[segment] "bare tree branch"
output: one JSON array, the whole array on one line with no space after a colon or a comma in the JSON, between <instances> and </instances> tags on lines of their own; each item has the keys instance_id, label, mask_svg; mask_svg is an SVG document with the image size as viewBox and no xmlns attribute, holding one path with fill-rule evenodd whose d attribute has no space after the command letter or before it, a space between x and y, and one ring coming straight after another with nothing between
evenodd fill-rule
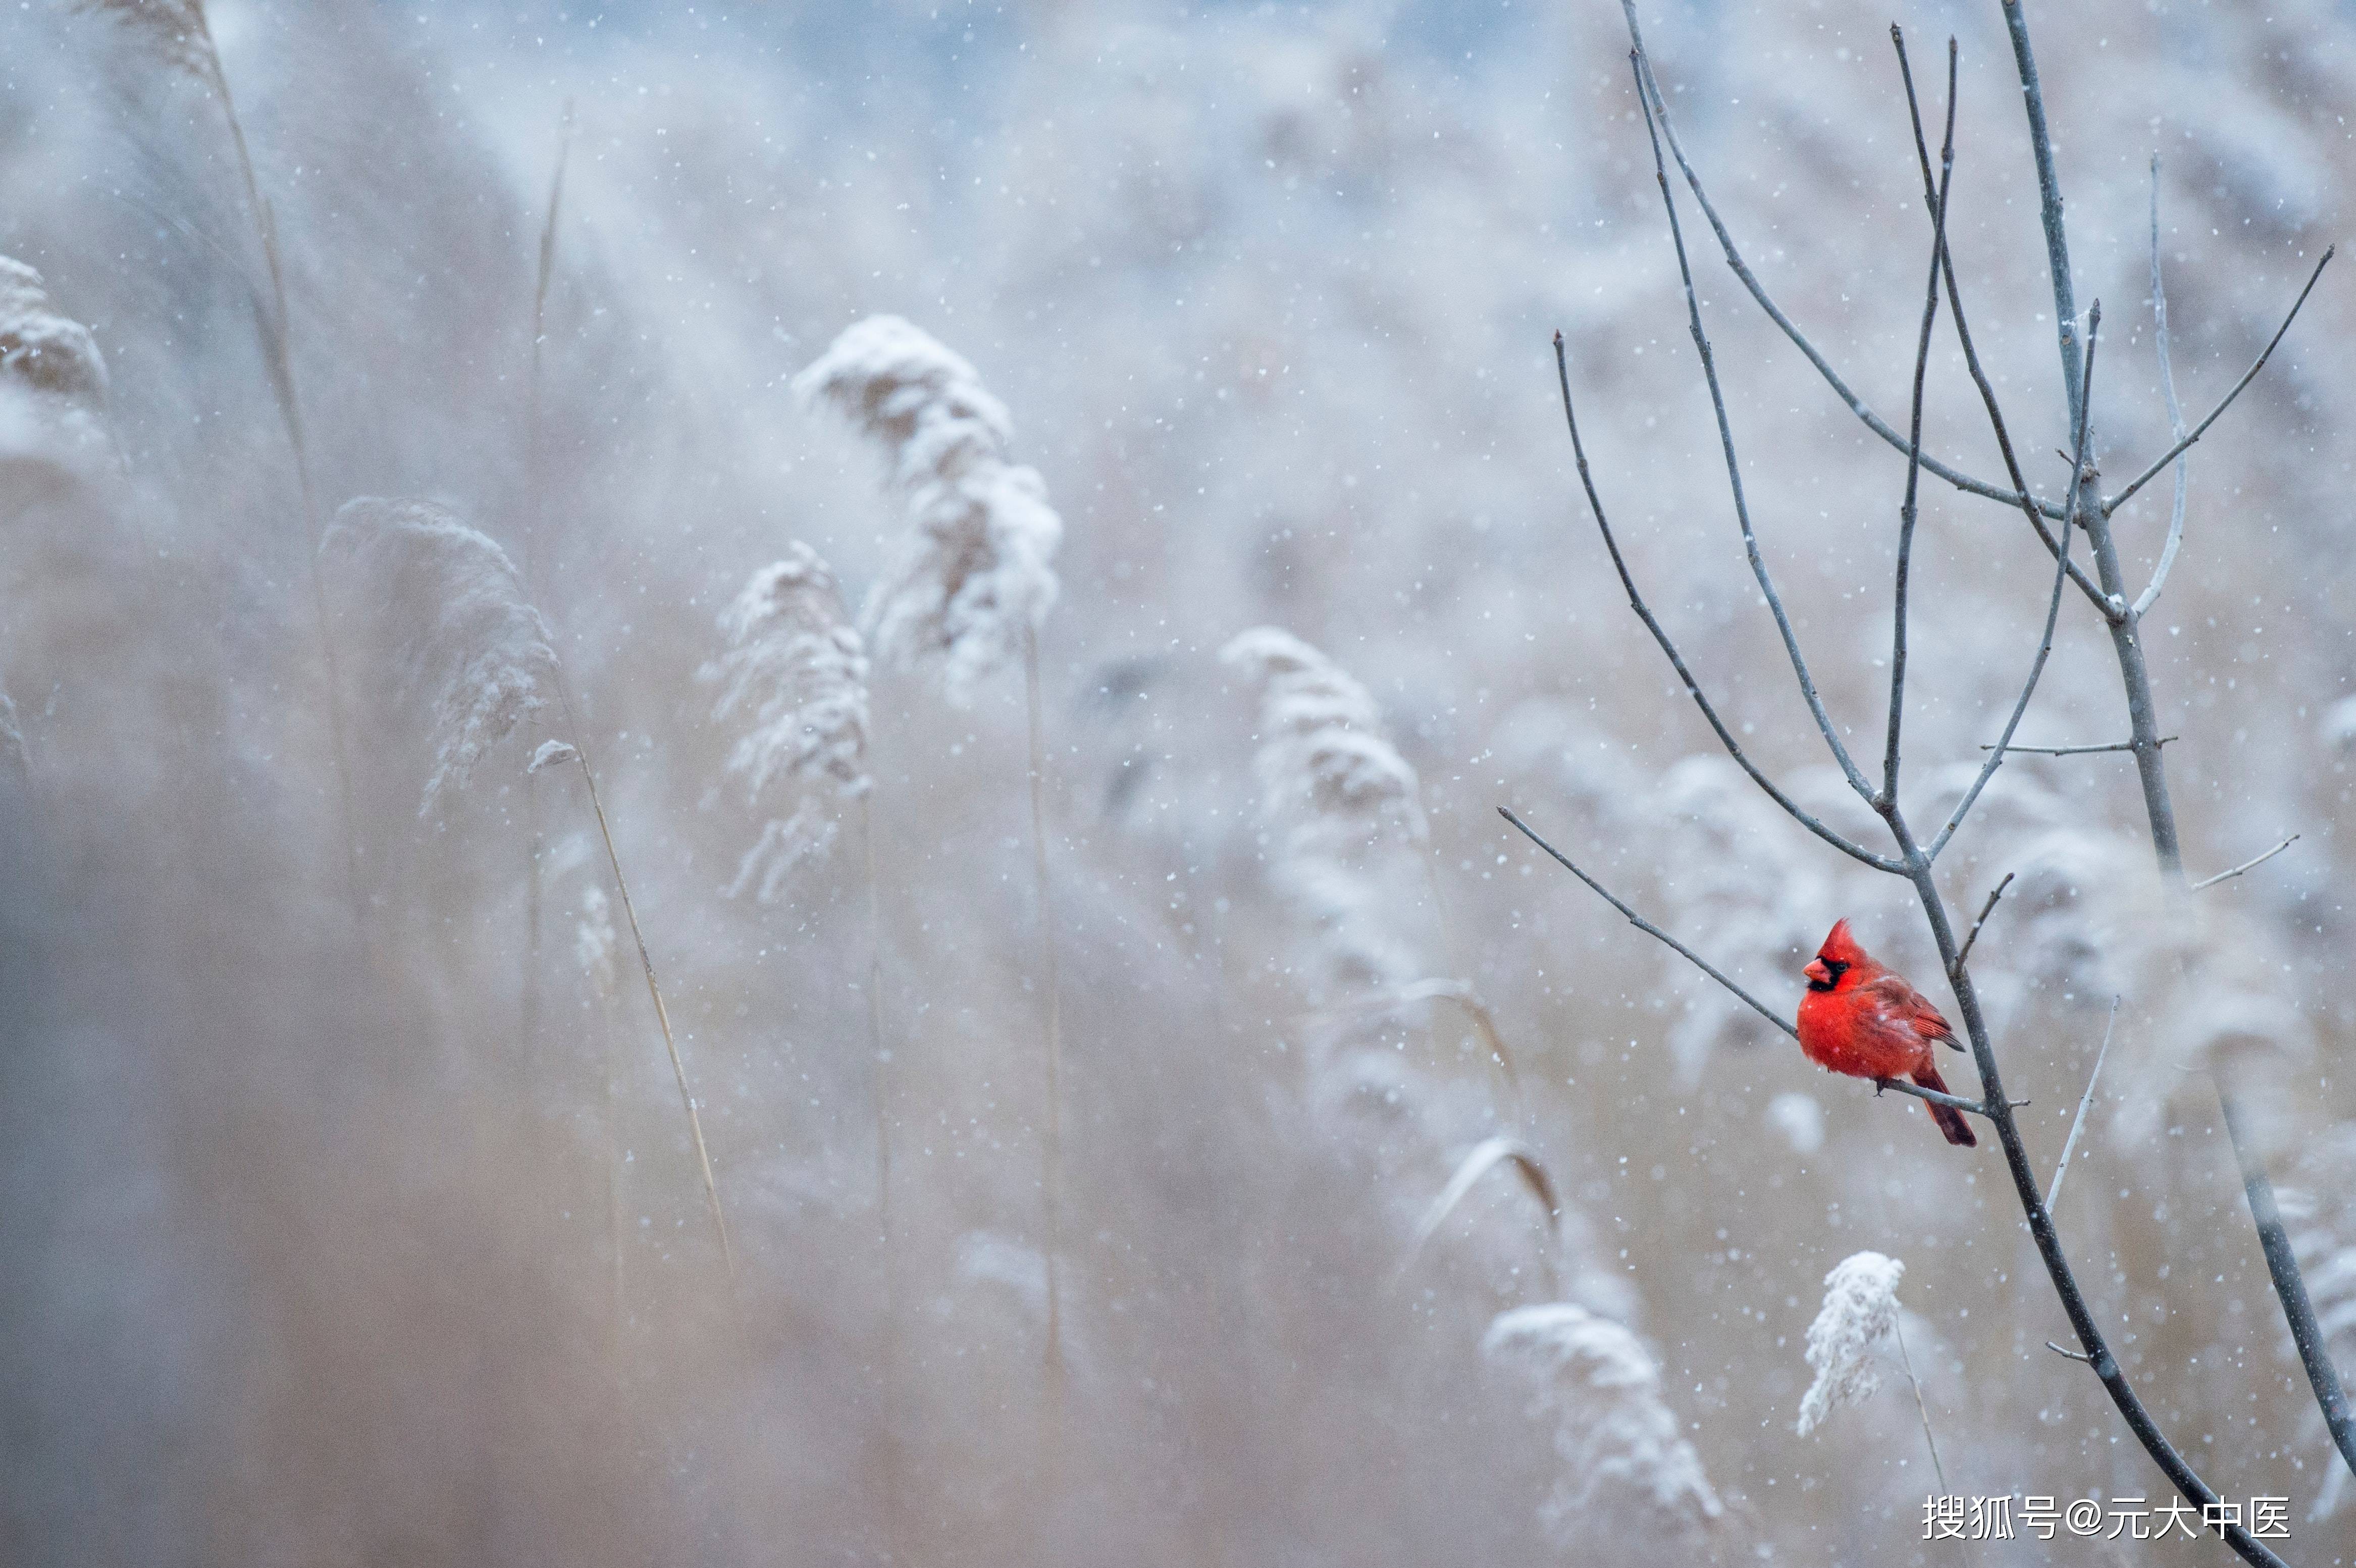
<instances>
[{"instance_id":1,"label":"bare tree branch","mask_svg":"<svg viewBox=\"0 0 2356 1568\"><path fill-rule=\"evenodd\" d=\"M1776 623L1805 703L1841 770L1860 798L1871 802L1876 795L1845 746L1824 705L1761 551L1751 523L1729 418L1711 347L1703 328L1673 190L1666 177L1655 104L1647 91L1641 52L1632 52L1630 59L1655 163L1656 180L1664 199L1688 313L1689 330L1702 364L1716 418L1735 512L1751 568Z\"/></svg>"},{"instance_id":2,"label":"bare tree branch","mask_svg":"<svg viewBox=\"0 0 2356 1568\"><path fill-rule=\"evenodd\" d=\"M2083 1129L2115 1023L2120 999L2115 995L2111 1005L2104 1036L2070 1132L2059 1160L2045 1203L2049 1214L2054 1209L2069 1164Z\"/></svg>"},{"instance_id":3,"label":"bare tree branch","mask_svg":"<svg viewBox=\"0 0 2356 1568\"><path fill-rule=\"evenodd\" d=\"M1595 485L1577 423L1568 376L1566 349L1559 331L1553 338L1560 390L1578 470L1590 510L1632 607L1665 654L1687 691L1733 759L1773 801L1804 827L1843 853L1878 869L1895 874L1901 869L1897 862L1876 854L1838 833L1794 802L1751 761L1701 689L1669 634L1647 607L1621 553Z\"/></svg>"},{"instance_id":4,"label":"bare tree branch","mask_svg":"<svg viewBox=\"0 0 2356 1568\"><path fill-rule=\"evenodd\" d=\"M1881 808L1895 801L1898 789L1907 653L1907 622L1912 545L1917 524L1924 390L1931 340L1936 317L1942 262L1945 253L1945 220L1953 170L1957 49L1951 37L1946 121L1940 177L1933 209L1933 234L1910 399L1909 459L1895 570L1891 668L1882 785L1875 804Z\"/></svg>"},{"instance_id":5,"label":"bare tree branch","mask_svg":"<svg viewBox=\"0 0 2356 1568\"><path fill-rule=\"evenodd\" d=\"M2111 636L2128 704L2133 746L2155 851L2164 877L2182 885L2181 859L2149 677L2139 639L2139 621L2126 600L2104 508L2097 501L2085 521L2094 550ZM2040 195L2065 388L2075 401L2081 395L2078 354L2072 329L2075 308L2062 200L2038 71L2020 0L2001 0L2019 74ZM2168 1441L2106 1351L2082 1301L2064 1290L2064 1302L2094 1369L2139 1442L2186 1498L2205 1506L2216 1500L2214 1493ZM2283 1240L2284 1268L2274 1271L2275 1283L2295 1334L2314 1327L2313 1314ZM2274 1568L2281 1560L2239 1527L2221 1532L2244 1560ZM2067 1269L2047 1217L2038 1242L2059 1285ZM2327 1360L2313 1383L2325 1412L2345 1404ZM2016 1184L2028 1202L2036 1201L2024 1155L2013 1163ZM2266 1179L2254 1154L2236 1140L2236 1154L2258 1185ZM2344 1457L2356 1468L2356 1438L2335 1432ZM2271 1262L2276 1250L2257 1205L2254 1203ZM2094 485L2082 467L2076 483L2081 499ZM2221 1081L2230 1134L2234 1120Z\"/></svg>"},{"instance_id":6,"label":"bare tree branch","mask_svg":"<svg viewBox=\"0 0 2356 1568\"><path fill-rule=\"evenodd\" d=\"M1866 405L1790 318L1778 306L1743 259L1730 232L1706 192L1668 118L1636 20L1633 0L1622 0L1633 48L1641 61L1640 98L1647 97L1661 116L1662 130L1689 188L1716 235L1730 267L1764 313L1802 352L1847 408L1873 433L1901 453L1910 449L1907 440ZM2009 492L1926 456L1922 465L1933 475L1965 491L2011 504L2021 503L2020 489ZM2061 504L2039 499L2033 503L2048 516L2060 517Z\"/></svg>"},{"instance_id":7,"label":"bare tree branch","mask_svg":"<svg viewBox=\"0 0 2356 1568\"><path fill-rule=\"evenodd\" d=\"M2327 248L2278 328L2246 372L2194 429L2115 495L2102 502L2102 510L2106 517L2198 441L2258 374L2290 328L2325 268L2336 254L2336 245Z\"/></svg>"},{"instance_id":8,"label":"bare tree branch","mask_svg":"<svg viewBox=\"0 0 2356 1568\"><path fill-rule=\"evenodd\" d=\"M2243 1120L2239 1107L2230 1095L2221 1094L2221 1102L2244 1180L2245 1193L2273 1281L2283 1301L2294 1340L2327 1427L2344 1457L2356 1448L2356 1425L2309 1298L2262 1160L2256 1156L2257 1141Z\"/></svg>"},{"instance_id":9,"label":"bare tree branch","mask_svg":"<svg viewBox=\"0 0 2356 1568\"><path fill-rule=\"evenodd\" d=\"M2264 853L2236 866L2191 885L2190 891L2196 892L2222 882L2239 876L2251 869L2282 853L2299 839L2301 835L2294 833Z\"/></svg>"},{"instance_id":10,"label":"bare tree branch","mask_svg":"<svg viewBox=\"0 0 2356 1568\"><path fill-rule=\"evenodd\" d=\"M2015 487L2014 500L2020 505L2035 536L2093 602L2107 615L2108 606L2099 585L2077 564L2065 561L2065 546L2045 524L2046 516L2064 517L2067 509L2029 504L2021 499L2028 489L1993 383L1983 367L1971 335L1954 271L1951 248L1942 245L1942 262L1947 299L1966 367L1982 399L2007 471ZM1936 208L1936 190L1902 30L1893 24L1891 35L1906 94L1927 211Z\"/></svg>"},{"instance_id":11,"label":"bare tree branch","mask_svg":"<svg viewBox=\"0 0 2356 1568\"><path fill-rule=\"evenodd\" d=\"M1794 1025L1694 951L1641 915L1547 842L1510 810L1500 805L1498 813L1538 847L1621 913L1634 927L1671 948L1794 1040L1799 1036Z\"/></svg>"},{"instance_id":12,"label":"bare tree branch","mask_svg":"<svg viewBox=\"0 0 2356 1568\"><path fill-rule=\"evenodd\" d=\"M2062 522L2061 550L2040 646L2021 691L2004 728L1982 768L1929 847L1925 858L1933 863L1965 821L1977 799L2002 763L2012 737L2024 715L2051 650L2069 564L2074 521L2084 486L2072 484L2070 507ZM2090 424L2082 412L2091 406L2091 383L2095 361L2093 349L2102 313L2097 300L2089 316L2089 350L2083 362L2083 381L2077 402L2082 411L2077 425L2073 472L2084 471Z\"/></svg>"},{"instance_id":13,"label":"bare tree branch","mask_svg":"<svg viewBox=\"0 0 2356 1568\"><path fill-rule=\"evenodd\" d=\"M1672 949L1795 1041L1798 1037L1795 1026L1707 961L1640 914L1549 843L1510 810L1500 805L1499 814L1539 848L1622 915L1633 926ZM1965 1112L1986 1116L1990 1114L1984 1103L1945 1092L1929 1090L1900 1079L1874 1079L1876 1090L1895 1091Z\"/></svg>"},{"instance_id":14,"label":"bare tree branch","mask_svg":"<svg viewBox=\"0 0 2356 1568\"><path fill-rule=\"evenodd\" d=\"M1877 1094L1885 1090L1899 1092L1963 1112L1986 1116L1990 1115L1985 1103L1943 1091L1925 1089L1905 1080L1892 1078L1873 1079ZM2028 1105L2029 1101L2023 1100L2011 1102L2015 1107Z\"/></svg>"},{"instance_id":15,"label":"bare tree branch","mask_svg":"<svg viewBox=\"0 0 2356 1568\"><path fill-rule=\"evenodd\" d=\"M1955 961L1958 969L1966 962L1983 928L2006 890L2017 874L2008 871L1988 896L1957 954Z\"/></svg>"},{"instance_id":16,"label":"bare tree branch","mask_svg":"<svg viewBox=\"0 0 2356 1568\"><path fill-rule=\"evenodd\" d=\"M2012 753L2059 757L2133 751L2137 747L2135 741L2094 745L2052 747L2012 745L2004 748ZM2156 744L2164 745L2180 739L2176 736L2160 737ZM1997 749L1994 746L1984 745L1979 748L1985 751Z\"/></svg>"},{"instance_id":17,"label":"bare tree branch","mask_svg":"<svg viewBox=\"0 0 2356 1568\"><path fill-rule=\"evenodd\" d=\"M2150 227L2150 272L2156 352L2173 440L2182 443L2187 433L2173 379L2169 355L2169 335L2161 264L2161 246L2158 221L2159 157L2156 151L2151 158ZM2134 603L2134 613L2139 619L2158 598L2181 545L2189 488L2189 458L2179 454L2176 461L2174 493L2169 524L2161 555L2147 586Z\"/></svg>"}]
</instances>

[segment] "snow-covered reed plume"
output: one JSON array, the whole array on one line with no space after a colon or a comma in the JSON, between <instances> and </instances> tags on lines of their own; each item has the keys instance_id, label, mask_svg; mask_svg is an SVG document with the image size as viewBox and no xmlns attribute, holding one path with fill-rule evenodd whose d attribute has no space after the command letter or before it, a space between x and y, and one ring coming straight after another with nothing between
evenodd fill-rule
<instances>
[{"instance_id":1,"label":"snow-covered reed plume","mask_svg":"<svg viewBox=\"0 0 2356 1568\"><path fill-rule=\"evenodd\" d=\"M88 328L56 310L38 271L12 258L0 255L0 373L13 381L91 409L104 404L108 381L103 361Z\"/></svg>"},{"instance_id":2,"label":"snow-covered reed plume","mask_svg":"<svg viewBox=\"0 0 2356 1568\"><path fill-rule=\"evenodd\" d=\"M938 663L945 693L953 703L968 703L980 681L1018 659L1024 669L1029 720L1029 792L1041 929L1047 1062L1042 1191L1045 1210L1049 1366L1061 1366L1062 1346L1057 1279L1060 1242L1060 958L1052 908L1044 803L1046 768L1035 635L1059 592L1053 562L1063 531L1037 471L1007 460L1012 418L964 359L903 318L879 314L848 328L792 383L804 402L835 406L887 451L891 483L905 499L914 530L867 598L861 618L871 646L883 660L906 669Z\"/></svg>"},{"instance_id":3,"label":"snow-covered reed plume","mask_svg":"<svg viewBox=\"0 0 2356 1568\"><path fill-rule=\"evenodd\" d=\"M11 258L0 255L0 460L56 460L82 455L102 444L108 374L89 328L57 310L37 271Z\"/></svg>"},{"instance_id":4,"label":"snow-covered reed plume","mask_svg":"<svg viewBox=\"0 0 2356 1568\"><path fill-rule=\"evenodd\" d=\"M1421 969L1415 944L1398 921L1401 903L1420 903L1413 879L1420 875L1418 855L1428 831L1415 772L1387 738L1377 708L1365 688L1319 650L1280 628L1263 627L1239 634L1226 646L1220 658L1261 686L1259 731L1254 766L1261 789L1258 821L1270 846L1269 873L1277 888L1319 932L1322 953L1337 983L1386 986L1415 979Z\"/></svg>"},{"instance_id":5,"label":"snow-covered reed plume","mask_svg":"<svg viewBox=\"0 0 2356 1568\"><path fill-rule=\"evenodd\" d=\"M557 671L548 626L527 599L514 565L498 544L433 502L359 497L344 504L321 544L322 558L363 602L390 656L404 698L430 703L436 755L421 800L420 815L428 813L445 787L465 787L476 765L516 727L542 709Z\"/></svg>"},{"instance_id":6,"label":"snow-covered reed plume","mask_svg":"<svg viewBox=\"0 0 2356 1568\"><path fill-rule=\"evenodd\" d=\"M1515 1308L1495 1317L1483 1339L1483 1353L1492 1363L1514 1369L1530 1380L1528 1414L1554 1423L1554 1449L1565 1468L1540 1510L1540 1520L1555 1543L1569 1548L1609 1538L1619 1530L1696 1532L1724 1513L1697 1454L1664 1400L1658 1368L1629 1329L1573 1305L1559 1303Z\"/></svg>"},{"instance_id":7,"label":"snow-covered reed plume","mask_svg":"<svg viewBox=\"0 0 2356 1568\"><path fill-rule=\"evenodd\" d=\"M1052 564L1063 530L1036 470L1007 461L1012 418L964 359L900 317L875 316L847 328L792 384L804 401L832 404L887 449L892 483L906 499L914 532L867 599L861 618L877 658L904 668L940 660L945 690L953 701L966 702L980 681L1018 657L1054 604L1059 586Z\"/></svg>"},{"instance_id":8,"label":"snow-covered reed plume","mask_svg":"<svg viewBox=\"0 0 2356 1568\"><path fill-rule=\"evenodd\" d=\"M209 83L219 70L203 0L77 0L76 9L116 19L139 42L167 66Z\"/></svg>"},{"instance_id":9,"label":"snow-covered reed plume","mask_svg":"<svg viewBox=\"0 0 2356 1568\"><path fill-rule=\"evenodd\" d=\"M793 542L784 558L757 571L718 621L730 650L700 671L701 679L721 684L714 720L751 720L728 757L727 771L744 779L755 803L772 794L788 812L766 820L728 891L732 896L751 886L762 904L776 901L796 866L830 850L840 830L834 802L862 798L873 785L865 768L869 717L868 665L862 640L844 616L835 581L826 564L806 543Z\"/></svg>"},{"instance_id":10,"label":"snow-covered reed plume","mask_svg":"<svg viewBox=\"0 0 2356 1568\"><path fill-rule=\"evenodd\" d=\"M1901 1262L1869 1250L1842 1260L1827 1275L1821 1310L1808 1329L1805 1359L1816 1375L1803 1399L1795 1431L1804 1436L1821 1424L1835 1408L1860 1403L1879 1388L1879 1370L1871 1355L1876 1346L1897 1328L1899 1309L1894 1292L1906 1266Z\"/></svg>"}]
</instances>

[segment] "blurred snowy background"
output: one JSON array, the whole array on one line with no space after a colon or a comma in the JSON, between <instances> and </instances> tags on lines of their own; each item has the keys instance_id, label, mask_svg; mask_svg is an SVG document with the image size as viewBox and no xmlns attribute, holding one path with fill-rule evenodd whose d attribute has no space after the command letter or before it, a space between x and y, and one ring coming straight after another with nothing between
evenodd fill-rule
<instances>
[{"instance_id":1,"label":"blurred snowy background","mask_svg":"<svg viewBox=\"0 0 2356 1568\"><path fill-rule=\"evenodd\" d=\"M1916 1107L1827 1076L1513 837L1503 802L1779 1006L1836 918L1918 982L1938 968L1904 887L1839 859L1751 792L1629 614L1578 496L1547 341L1565 332L1588 445L1635 573L1757 757L1860 836L1757 607L1610 2L873 7L220 3L209 8L285 264L320 512L357 494L428 497L502 541L569 671L736 1231L732 1292L649 1005L596 940L610 917L586 803L512 741L422 820L429 746L354 644L347 668L366 940L348 899L301 507L251 294L263 266L218 108L114 17L37 3L0 13L0 252L38 269L56 311L89 325L109 383L12 387L0 421L0 686L14 697L25 764L0 784L0 1554L12 1562L174 1563L1405 1563L1592 1559L1907 1563L1933 1481L1903 1379L1802 1439L1803 1349L1827 1270L1869 1248L1903 1262L1906 1341L1938 1436L1948 1490L2164 1496L2164 1485L2080 1367L1991 1144L1952 1150ZM2356 742L2355 414L2345 279L2329 272L2282 353L2197 452L2185 556L2148 625L2194 875L2301 841L2156 935L2132 766L2118 755L2009 763L1943 865L1952 902L2019 875L1974 964L2035 1159L2050 1170L2111 1000L2125 997L2062 1233L2126 1366L2182 1449L2228 1497L2286 1495L2295 1562L2356 1552L2355 1507L2297 1376L2204 1070L2230 1055L2263 1084L2277 1178L2344 1368L2356 1368L2355 1024L2340 833ZM894 1165L891 1244L879 1246L865 879L852 836L770 904L723 896L759 827L698 672L755 569L806 541L857 604L906 525L875 452L788 387L843 328L903 316L977 369L1060 513L1062 595L1039 633L1065 1048L1061 1392L1043 1374L1041 951L1031 870L1023 679L1001 670L959 708L937 682L878 669L870 761ZM2096 451L2115 487L2167 446L2147 284L2149 158L2160 195L2175 364L2185 403L2203 411L2249 363L2314 261L2349 231L2356 16L2322 2L2033 8L2079 294L2104 304ZM1698 166L1767 286L1885 417L1902 413L1928 236L1882 7L1682 1L1645 8L1649 46ZM1877 725L1901 458L1863 430L1734 284L1687 209L1755 518L1832 709L1862 735ZM1901 5L1919 64L1963 47L1952 238L1981 353L2049 489L2065 438L2037 194L1996 3ZM2036 641L2050 568L2015 512L1928 485L1918 552L1909 759L1930 815L1993 738ZM1269 664L1219 652L1272 625L1317 649L1396 744L1395 794L1335 875L1285 864L1296 826L1262 809ZM2117 674L2101 629L2074 597L2023 740L2077 744L2125 734ZM1540 1156L1566 1206L1558 1243L1502 1165L1413 1245L1456 1163L1511 1132ZM1944 321L1932 362L1929 448L1989 478L2001 470ZM542 349L544 462L524 462L534 268L566 103L573 106ZM2139 582L2167 522L2156 483L2118 521ZM2092 1542L1979 1548L1992 1562L2104 1561Z\"/></svg>"}]
</instances>

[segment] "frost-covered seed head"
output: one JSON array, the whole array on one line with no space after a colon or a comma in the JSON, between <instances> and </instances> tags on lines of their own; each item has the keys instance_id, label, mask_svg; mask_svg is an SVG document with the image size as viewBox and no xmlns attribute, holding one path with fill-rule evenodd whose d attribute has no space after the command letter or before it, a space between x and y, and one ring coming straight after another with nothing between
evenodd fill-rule
<instances>
[{"instance_id":1,"label":"frost-covered seed head","mask_svg":"<svg viewBox=\"0 0 2356 1568\"><path fill-rule=\"evenodd\" d=\"M946 691L953 701L967 702L977 682L1017 656L1054 604L1059 586L1052 564L1063 532L1037 471L1005 459L1012 421L968 361L897 316L877 316L848 328L792 384L805 402L830 403L886 449L893 484L905 497L914 529L896 559L870 593L861 618L878 658L908 668L939 660Z\"/></svg>"},{"instance_id":2,"label":"frost-covered seed head","mask_svg":"<svg viewBox=\"0 0 2356 1568\"><path fill-rule=\"evenodd\" d=\"M1366 689L1316 649L1280 628L1263 627L1239 634L1226 646L1220 658L1261 686L1259 741L1253 766L1261 789L1258 821L1274 843L1270 871L1279 889L1320 929L1334 968L1347 980L1378 983L1409 980L1419 966L1391 919L1398 889L1384 880L1429 832L1415 773L1385 735L1379 712Z\"/></svg>"},{"instance_id":3,"label":"frost-covered seed head","mask_svg":"<svg viewBox=\"0 0 2356 1568\"><path fill-rule=\"evenodd\" d=\"M864 768L869 722L868 664L859 635L846 621L833 578L823 561L807 545L795 541L783 559L759 570L719 619L729 650L700 671L700 679L721 685L714 719L751 721L732 749L726 770L744 779L755 802L771 793L794 809L767 822L742 864L732 892L752 885L760 902L775 901L794 867L825 852L837 835L837 822L824 797L849 800L864 796L873 783Z\"/></svg>"},{"instance_id":4,"label":"frost-covered seed head","mask_svg":"<svg viewBox=\"0 0 2356 1568\"><path fill-rule=\"evenodd\" d=\"M498 743L546 704L542 693L557 677L548 626L526 598L512 563L498 544L439 506L421 500L361 498L345 503L322 542L321 555L361 602L391 660L404 697L431 703L436 756L421 800L420 816L428 813L445 787L465 785L475 765Z\"/></svg>"},{"instance_id":5,"label":"frost-covered seed head","mask_svg":"<svg viewBox=\"0 0 2356 1568\"><path fill-rule=\"evenodd\" d=\"M1816 1375L1803 1399L1796 1431L1804 1436L1819 1425L1836 1407L1860 1403L1879 1387L1879 1374L1870 1354L1877 1344L1896 1327L1898 1308L1894 1292L1906 1266L1901 1262L1870 1251L1850 1255L1827 1273L1821 1310L1808 1330L1805 1360Z\"/></svg>"},{"instance_id":6,"label":"frost-covered seed head","mask_svg":"<svg viewBox=\"0 0 2356 1568\"><path fill-rule=\"evenodd\" d=\"M1529 1415L1555 1423L1554 1449L1566 1466L1539 1516L1558 1545L1575 1547L1596 1528L1595 1513L1633 1509L1655 1523L1691 1532L1724 1512L1697 1454L1664 1400L1657 1368L1636 1337L1623 1326L1569 1303L1514 1308L1496 1316L1482 1340L1483 1355L1493 1363L1514 1368L1530 1379Z\"/></svg>"},{"instance_id":7,"label":"frost-covered seed head","mask_svg":"<svg viewBox=\"0 0 2356 1568\"><path fill-rule=\"evenodd\" d=\"M76 9L116 19L140 42L173 68L209 82L216 64L203 0L77 0Z\"/></svg>"},{"instance_id":8,"label":"frost-covered seed head","mask_svg":"<svg viewBox=\"0 0 2356 1568\"><path fill-rule=\"evenodd\" d=\"M108 380L103 360L87 327L59 313L50 300L39 272L14 259L0 255L0 376L92 411L104 405Z\"/></svg>"},{"instance_id":9,"label":"frost-covered seed head","mask_svg":"<svg viewBox=\"0 0 2356 1568\"><path fill-rule=\"evenodd\" d=\"M568 742L552 738L541 743L535 750L527 766L527 773L533 774L577 761L580 756L578 749Z\"/></svg>"}]
</instances>

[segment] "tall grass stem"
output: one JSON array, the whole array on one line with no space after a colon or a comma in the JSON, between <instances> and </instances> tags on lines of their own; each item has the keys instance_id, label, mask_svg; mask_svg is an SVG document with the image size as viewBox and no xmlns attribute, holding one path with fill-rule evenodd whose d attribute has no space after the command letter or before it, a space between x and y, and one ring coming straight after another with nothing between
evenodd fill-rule
<instances>
[{"instance_id":1,"label":"tall grass stem","mask_svg":"<svg viewBox=\"0 0 2356 1568\"><path fill-rule=\"evenodd\" d=\"M1061 1067L1061 1026L1059 952L1053 911L1044 820L1045 758L1036 626L1025 621L1023 644L1025 685L1028 716L1029 790L1042 945L1046 1031L1046 1106L1043 1144L1046 1299L1046 1360L1051 1370L1060 1370L1063 1363L1059 1284L1062 1166Z\"/></svg>"}]
</instances>

